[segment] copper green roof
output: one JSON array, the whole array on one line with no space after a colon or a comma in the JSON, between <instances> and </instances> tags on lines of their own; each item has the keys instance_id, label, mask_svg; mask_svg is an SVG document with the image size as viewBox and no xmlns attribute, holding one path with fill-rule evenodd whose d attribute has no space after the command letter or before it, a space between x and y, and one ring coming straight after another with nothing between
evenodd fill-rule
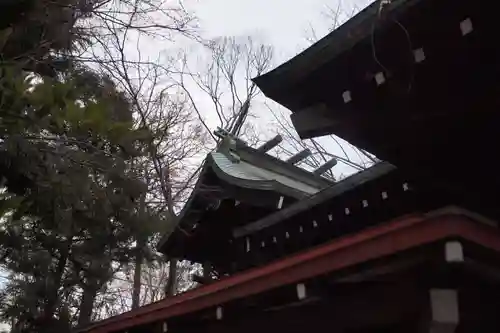
<instances>
[{"instance_id":1,"label":"copper green roof","mask_svg":"<svg viewBox=\"0 0 500 333\"><path fill-rule=\"evenodd\" d=\"M334 182L321 176L305 170L293 164L285 162L262 151L250 147L237 139L230 142L221 142L217 150L208 154L196 185L187 202L178 217L171 231L164 235L158 247L163 248L171 234L181 229L189 231L199 222L203 219L204 213L207 209L208 202L231 198L234 194L234 190L251 193L252 197L259 197L258 193L287 197L299 200L307 198L334 184ZM213 182L214 175L218 182L215 186L207 180L209 179ZM273 209L277 209L276 202ZM228 185L232 189L227 189Z\"/></svg>"},{"instance_id":2,"label":"copper green roof","mask_svg":"<svg viewBox=\"0 0 500 333\"><path fill-rule=\"evenodd\" d=\"M317 193L323 187L319 182L316 186L307 184L292 177L281 174L273 170L263 168L243 160L237 163L232 162L225 154L218 152L210 153L210 158L212 162L211 167L220 178L230 183L246 188L250 188L262 190L270 190L280 192L283 194L289 194L295 197L300 197Z\"/></svg>"}]
</instances>

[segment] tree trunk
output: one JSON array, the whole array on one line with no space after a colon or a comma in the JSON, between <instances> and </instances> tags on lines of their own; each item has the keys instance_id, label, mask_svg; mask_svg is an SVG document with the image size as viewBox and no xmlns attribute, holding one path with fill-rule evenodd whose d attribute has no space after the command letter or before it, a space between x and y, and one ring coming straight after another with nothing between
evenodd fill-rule
<instances>
[{"instance_id":1,"label":"tree trunk","mask_svg":"<svg viewBox=\"0 0 500 333\"><path fill-rule=\"evenodd\" d=\"M95 288L87 286L83 288L82 302L81 300L79 311L78 325L83 325L87 324L91 322L92 313L95 299L97 294L97 289Z\"/></svg>"},{"instance_id":2,"label":"tree trunk","mask_svg":"<svg viewBox=\"0 0 500 333\"><path fill-rule=\"evenodd\" d=\"M170 166L168 166L162 169L159 169L160 171L159 175L164 177L159 178L162 180L162 189L167 205L169 216L167 220L170 223L175 223L176 216L174 210L174 204L172 194ZM173 258L170 258L169 273L166 289L166 297L174 296L177 290L177 259Z\"/></svg>"},{"instance_id":3,"label":"tree trunk","mask_svg":"<svg viewBox=\"0 0 500 333\"><path fill-rule=\"evenodd\" d=\"M211 274L212 272L212 267L211 263L207 262L204 262L203 265L203 279L206 281L210 281L212 278Z\"/></svg>"},{"instance_id":4,"label":"tree trunk","mask_svg":"<svg viewBox=\"0 0 500 333\"><path fill-rule=\"evenodd\" d=\"M132 309L137 309L140 305L141 282L142 272L142 266L144 258L144 249L146 245L146 239L143 235L139 234L136 240L136 251L134 273L133 281L132 300ZM139 214L142 218L146 215L146 193L143 193L140 198Z\"/></svg>"},{"instance_id":5,"label":"tree trunk","mask_svg":"<svg viewBox=\"0 0 500 333\"><path fill-rule=\"evenodd\" d=\"M72 243L72 238L68 238L61 250L60 255L54 275L47 277L47 279L53 279L53 284L47 292L47 297L44 308L44 312L43 317L44 321L48 323L52 322L56 309L58 301L58 295L62 280L69 256L70 250Z\"/></svg>"},{"instance_id":6,"label":"tree trunk","mask_svg":"<svg viewBox=\"0 0 500 333\"><path fill-rule=\"evenodd\" d=\"M142 267L144 256L143 251L145 244L144 239L137 239L137 251L135 260L134 275L133 280L132 303L132 309L137 309L140 305L141 280L142 271Z\"/></svg>"},{"instance_id":7,"label":"tree trunk","mask_svg":"<svg viewBox=\"0 0 500 333\"><path fill-rule=\"evenodd\" d=\"M170 261L169 270L169 274L166 289L166 296L169 297L174 296L177 290L177 259L171 258Z\"/></svg>"}]
</instances>

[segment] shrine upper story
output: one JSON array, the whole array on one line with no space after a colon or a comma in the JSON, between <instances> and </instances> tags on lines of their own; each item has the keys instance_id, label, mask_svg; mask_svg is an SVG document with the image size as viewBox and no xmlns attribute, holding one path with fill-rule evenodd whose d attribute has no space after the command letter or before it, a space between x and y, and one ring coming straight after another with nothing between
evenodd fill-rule
<instances>
[{"instance_id":1,"label":"shrine upper story","mask_svg":"<svg viewBox=\"0 0 500 333\"><path fill-rule=\"evenodd\" d=\"M211 265L216 273L221 276L248 268L249 263L242 260L241 253L245 253L244 247L249 245L240 244L240 240L233 236L233 230L247 225L269 215L293 205L318 193L334 184L333 180L321 175L336 164L336 160L332 159L315 170L308 171L296 165L311 153L307 150L300 152L286 161L281 160L267 153L281 142L279 135L257 148L251 147L241 140L220 129L217 133L221 140L216 150L207 155L197 182L185 206L172 226L172 230L165 234L158 247L161 252L173 257Z\"/></svg>"},{"instance_id":2,"label":"shrine upper story","mask_svg":"<svg viewBox=\"0 0 500 333\"><path fill-rule=\"evenodd\" d=\"M492 152L500 139L499 85L500 45L496 41L497 14L487 9L489 2L464 0L384 0L374 2L338 28L292 59L254 80L265 95L292 111L291 120L302 139L334 134L396 166L421 187L428 187L429 191L452 197L456 203L495 219L500 218L496 200L500 193L500 179L497 167L500 158Z\"/></svg>"},{"instance_id":3,"label":"shrine upper story","mask_svg":"<svg viewBox=\"0 0 500 333\"><path fill-rule=\"evenodd\" d=\"M303 139L332 133L386 161L335 184L319 175L328 165L319 172L308 172L289 162L281 161L267 154L265 150L248 147L236 138L226 138L231 143L208 155L200 179L173 232L160 243L160 249L170 255L195 261L213 263L223 275L253 267L403 214L432 209L444 204L458 205L492 219L500 219L495 199L500 195L500 178L496 169L499 158L491 150L492 143L500 141L500 132L496 128L500 120L497 76L499 68L500 45L494 43L496 18L492 11L483 10L486 2L463 0L401 0L375 2L305 51L254 81L267 96L291 110L293 124ZM318 225L336 221L328 233Z\"/></svg>"}]
</instances>

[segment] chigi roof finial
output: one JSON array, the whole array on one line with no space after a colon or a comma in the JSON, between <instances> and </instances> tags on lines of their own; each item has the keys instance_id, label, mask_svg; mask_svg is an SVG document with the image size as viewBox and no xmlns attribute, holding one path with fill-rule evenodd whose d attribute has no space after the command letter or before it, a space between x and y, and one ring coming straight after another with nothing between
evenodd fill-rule
<instances>
[{"instance_id":1,"label":"chigi roof finial","mask_svg":"<svg viewBox=\"0 0 500 333\"><path fill-rule=\"evenodd\" d=\"M229 160L234 163L239 163L241 159L237 152L237 141L242 141L236 138L224 129L219 128L213 133L221 139L217 147L217 151L226 155Z\"/></svg>"}]
</instances>

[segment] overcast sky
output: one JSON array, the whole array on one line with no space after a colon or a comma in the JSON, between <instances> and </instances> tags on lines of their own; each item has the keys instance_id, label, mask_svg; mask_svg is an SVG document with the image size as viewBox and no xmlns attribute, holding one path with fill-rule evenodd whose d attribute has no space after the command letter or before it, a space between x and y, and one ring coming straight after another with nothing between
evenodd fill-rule
<instances>
[{"instance_id":1,"label":"overcast sky","mask_svg":"<svg viewBox=\"0 0 500 333\"><path fill-rule=\"evenodd\" d=\"M327 8L338 8L339 2L335 0L197 0L188 0L188 7L194 9L200 20L200 25L203 31L210 36L224 36L257 35L275 47L277 61L282 62L295 55L307 45L306 39L308 27L312 24L319 32L326 32L328 21L323 14ZM349 13L355 6L361 9L371 1L365 0L343 0L339 6Z\"/></svg>"},{"instance_id":2,"label":"overcast sky","mask_svg":"<svg viewBox=\"0 0 500 333\"><path fill-rule=\"evenodd\" d=\"M311 44L306 38L311 36L310 29L314 29L318 38L323 37L328 32L333 20L327 16L333 11L340 9L340 21L345 21L356 12L367 6L373 0L309 0L185 0L184 3L188 9L193 11L198 19L202 35L206 38L225 36L234 36L238 37L251 36L259 42L272 45L274 50L273 68L290 59ZM267 102L275 110L281 107L262 96L253 102L252 114L258 118L257 123L266 125L258 128L261 135L266 137L277 131L273 126L269 126L274 118L262 104ZM346 144L343 151L332 139L319 139L329 152L342 156L346 149L351 158L357 160L357 155ZM339 164L335 169L335 173L346 175L351 173L355 170ZM211 128L216 126L217 118L213 115L205 118Z\"/></svg>"},{"instance_id":3,"label":"overcast sky","mask_svg":"<svg viewBox=\"0 0 500 333\"><path fill-rule=\"evenodd\" d=\"M304 44L305 31L309 23L320 20L320 14L326 4L333 1L320 0L203 0L196 3L194 7L200 19L201 28L210 35L257 35L264 38L273 45L279 53L292 55L299 50L299 45ZM279 54L276 56L281 58Z\"/></svg>"}]
</instances>

